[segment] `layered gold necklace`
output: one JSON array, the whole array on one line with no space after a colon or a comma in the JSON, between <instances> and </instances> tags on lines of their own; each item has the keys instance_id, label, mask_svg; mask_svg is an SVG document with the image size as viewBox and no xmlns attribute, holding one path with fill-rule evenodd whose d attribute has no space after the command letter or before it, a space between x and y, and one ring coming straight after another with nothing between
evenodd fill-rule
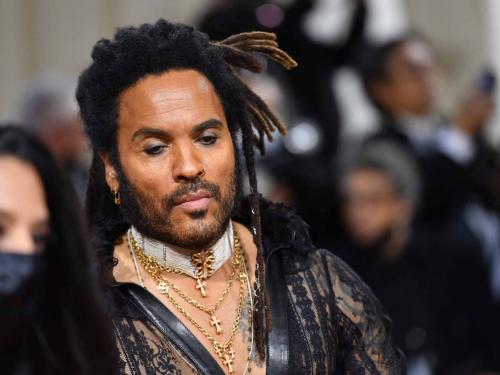
<instances>
[{"instance_id":1,"label":"layered gold necklace","mask_svg":"<svg viewBox=\"0 0 500 375\"><path fill-rule=\"evenodd\" d=\"M234 373L233 364L235 356L234 345L234 339L240 325L244 300L245 288L248 284L247 268L240 241L234 230L234 249L231 261L232 271L229 279L221 295L212 307L208 307L188 295L164 276L165 273L182 274L188 276L184 271L159 264L154 257L146 255L144 250L130 234L129 241L134 254L147 272L156 283L158 289L183 316L207 338L229 373ZM240 283L237 313L229 336L225 342L220 342L200 323L185 309L178 302L171 293L171 290L192 306L208 315L209 319L206 324L215 329L215 335L223 335L223 329L221 321L217 318L216 313L228 294L236 278ZM202 297L206 297L206 279L213 274L213 255L209 250L201 253L193 254L192 259L193 265L196 269L196 287L200 292ZM251 344L248 348L250 360L251 354Z\"/></svg>"}]
</instances>

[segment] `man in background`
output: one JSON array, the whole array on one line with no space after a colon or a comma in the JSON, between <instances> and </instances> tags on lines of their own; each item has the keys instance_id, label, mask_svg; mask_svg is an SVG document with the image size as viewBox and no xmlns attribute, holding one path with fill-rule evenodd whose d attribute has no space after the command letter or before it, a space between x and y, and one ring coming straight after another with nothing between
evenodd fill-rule
<instances>
[{"instance_id":1,"label":"man in background","mask_svg":"<svg viewBox=\"0 0 500 375\"><path fill-rule=\"evenodd\" d=\"M407 356L409 374L423 373L454 374L470 374L479 371L500 369L495 353L500 333L496 309L489 291L487 275L477 244L464 236L461 240L446 231L437 233L435 229L424 225L413 226L412 221L418 206L420 191L420 178L416 164L397 143L380 142L366 147L342 179L343 220L348 236L343 246L336 246L342 251L341 255L368 284L390 313L394 323L394 340Z\"/></svg>"},{"instance_id":2,"label":"man in background","mask_svg":"<svg viewBox=\"0 0 500 375\"><path fill-rule=\"evenodd\" d=\"M444 116L437 110L437 81L435 57L430 44L423 36L412 34L375 47L367 55L362 74L363 82L370 99L379 110L382 118L380 130L370 137L369 142L379 140L391 140L402 146L418 161L423 173L423 198L422 215L427 219L440 219L451 216L461 210L465 204L473 199L491 200L491 181L495 162L481 138L482 129L493 112L492 94L494 86L478 82L450 118Z\"/></svg>"}]
</instances>

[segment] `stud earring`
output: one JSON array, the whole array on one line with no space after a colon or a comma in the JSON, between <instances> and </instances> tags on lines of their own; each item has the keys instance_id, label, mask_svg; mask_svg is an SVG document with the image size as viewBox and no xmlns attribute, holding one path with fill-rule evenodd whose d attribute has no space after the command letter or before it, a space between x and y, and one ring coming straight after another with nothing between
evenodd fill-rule
<instances>
[{"instance_id":1,"label":"stud earring","mask_svg":"<svg viewBox=\"0 0 500 375\"><path fill-rule=\"evenodd\" d=\"M118 190L118 188L114 188L112 192L114 197L114 204L118 206L121 204L121 199L120 194Z\"/></svg>"}]
</instances>

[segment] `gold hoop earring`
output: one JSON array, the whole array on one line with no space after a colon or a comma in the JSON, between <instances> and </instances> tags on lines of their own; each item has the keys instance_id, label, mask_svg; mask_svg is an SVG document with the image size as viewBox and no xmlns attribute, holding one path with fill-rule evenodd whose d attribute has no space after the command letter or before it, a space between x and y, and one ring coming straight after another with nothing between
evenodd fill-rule
<instances>
[{"instance_id":1,"label":"gold hoop earring","mask_svg":"<svg viewBox=\"0 0 500 375\"><path fill-rule=\"evenodd\" d=\"M112 191L114 198L114 204L118 206L121 204L121 199L120 194L117 188Z\"/></svg>"}]
</instances>

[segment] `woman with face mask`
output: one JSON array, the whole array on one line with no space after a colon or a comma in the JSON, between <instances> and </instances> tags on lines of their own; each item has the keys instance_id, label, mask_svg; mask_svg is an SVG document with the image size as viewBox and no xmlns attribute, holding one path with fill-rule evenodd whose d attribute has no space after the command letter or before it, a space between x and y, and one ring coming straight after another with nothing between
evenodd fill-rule
<instances>
[{"instance_id":1,"label":"woman with face mask","mask_svg":"<svg viewBox=\"0 0 500 375\"><path fill-rule=\"evenodd\" d=\"M113 374L116 361L111 331L99 295L93 260L87 248L78 213L77 200L50 154L34 139L15 126L0 126L0 374L47 374Z\"/></svg>"}]
</instances>

